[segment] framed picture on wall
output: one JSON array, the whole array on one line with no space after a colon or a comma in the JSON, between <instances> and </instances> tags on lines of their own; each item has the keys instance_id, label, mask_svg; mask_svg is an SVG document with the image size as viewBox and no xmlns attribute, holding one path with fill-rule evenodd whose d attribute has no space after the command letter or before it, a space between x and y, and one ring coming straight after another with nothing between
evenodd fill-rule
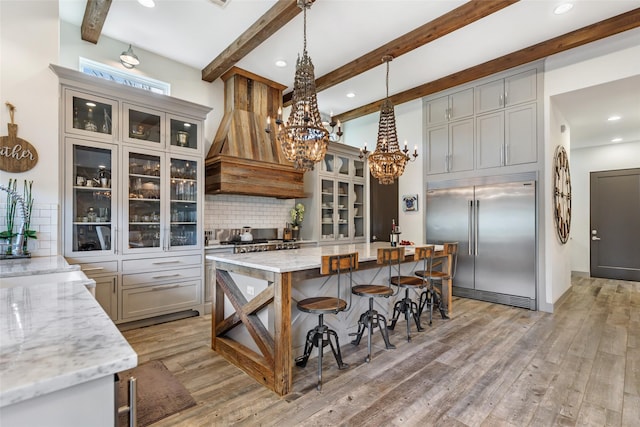
<instances>
[{"instance_id":1,"label":"framed picture on wall","mask_svg":"<svg viewBox=\"0 0 640 427\"><path fill-rule=\"evenodd\" d=\"M410 211L417 211L418 209L418 196L417 194L413 194L411 195L403 195L402 199L402 203L403 211L407 212Z\"/></svg>"}]
</instances>

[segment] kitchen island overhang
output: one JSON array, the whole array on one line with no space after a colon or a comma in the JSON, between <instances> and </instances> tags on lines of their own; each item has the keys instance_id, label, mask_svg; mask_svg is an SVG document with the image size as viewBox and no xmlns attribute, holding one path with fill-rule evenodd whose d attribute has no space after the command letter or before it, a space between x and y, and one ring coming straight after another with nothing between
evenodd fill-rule
<instances>
[{"instance_id":1,"label":"kitchen island overhang","mask_svg":"<svg viewBox=\"0 0 640 427\"><path fill-rule=\"evenodd\" d=\"M314 316L301 315L296 308L296 300L319 295L335 295L336 277L320 275L321 259L323 255L358 252L359 268L354 274L354 284L385 284L388 278L387 266L376 263L378 248L389 247L389 243L380 242L370 244L355 244L324 246L285 251L262 252L241 254L213 254L206 257L215 262L215 286L213 290L212 335L212 349L240 368L256 380L280 395L286 395L292 391L294 355L302 351L305 341L306 331L314 327L316 320ZM356 330L358 317L368 308L366 299L354 296L349 311L325 318L326 323L336 330L343 346L348 343L348 334ZM405 250L405 260L401 265L401 274L411 274L416 268L416 263L413 259L414 247L407 246ZM382 312L390 313L395 301L394 297L384 300L377 309ZM443 257L443 268L449 270L452 264L452 258L443 254L441 245L435 245L439 256ZM445 280L443 292L451 314L451 283Z\"/></svg>"}]
</instances>

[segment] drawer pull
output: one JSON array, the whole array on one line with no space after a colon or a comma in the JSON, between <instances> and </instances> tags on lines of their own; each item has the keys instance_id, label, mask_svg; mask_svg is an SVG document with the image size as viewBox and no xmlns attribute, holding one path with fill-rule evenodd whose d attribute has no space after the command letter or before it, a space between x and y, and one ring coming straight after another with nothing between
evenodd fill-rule
<instances>
[{"instance_id":1,"label":"drawer pull","mask_svg":"<svg viewBox=\"0 0 640 427\"><path fill-rule=\"evenodd\" d=\"M182 275L178 274L173 274L171 275L155 276L151 278L155 279L165 279L170 278L179 277Z\"/></svg>"},{"instance_id":2,"label":"drawer pull","mask_svg":"<svg viewBox=\"0 0 640 427\"><path fill-rule=\"evenodd\" d=\"M98 271L103 270L106 268L104 267L94 267L90 268L83 268L82 270L83 272Z\"/></svg>"},{"instance_id":3,"label":"drawer pull","mask_svg":"<svg viewBox=\"0 0 640 427\"><path fill-rule=\"evenodd\" d=\"M154 265L159 265L172 264L176 264L182 262L178 260L175 261L171 261L155 262L151 263Z\"/></svg>"},{"instance_id":4,"label":"drawer pull","mask_svg":"<svg viewBox=\"0 0 640 427\"><path fill-rule=\"evenodd\" d=\"M174 285L172 286L154 287L152 288L154 292L155 291L159 291L171 289L178 288L182 285Z\"/></svg>"}]
</instances>

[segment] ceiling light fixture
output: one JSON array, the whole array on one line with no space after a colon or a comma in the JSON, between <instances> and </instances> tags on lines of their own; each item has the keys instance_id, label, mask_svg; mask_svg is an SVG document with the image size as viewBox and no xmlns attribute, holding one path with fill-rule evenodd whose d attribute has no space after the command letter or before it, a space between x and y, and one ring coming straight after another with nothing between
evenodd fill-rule
<instances>
[{"instance_id":1,"label":"ceiling light fixture","mask_svg":"<svg viewBox=\"0 0 640 427\"><path fill-rule=\"evenodd\" d=\"M610 121L616 121L621 119L621 117L617 115L612 115L614 116L610 116L607 120Z\"/></svg>"},{"instance_id":2,"label":"ceiling light fixture","mask_svg":"<svg viewBox=\"0 0 640 427\"><path fill-rule=\"evenodd\" d=\"M137 0L139 4L140 4L145 7L150 8L151 8L155 7L155 3L154 0Z\"/></svg>"},{"instance_id":3,"label":"ceiling light fixture","mask_svg":"<svg viewBox=\"0 0 640 427\"><path fill-rule=\"evenodd\" d=\"M412 160L408 154L407 142L405 141L403 150L400 150L397 138L394 107L389 97L389 63L394 57L387 55L381 59L386 63L386 97L381 106L380 113L378 133L376 147L374 152L370 154L365 145L360 154L360 158L368 157L370 172L373 177L378 179L380 184L393 184L395 179L399 178L403 173L407 162L417 159L417 146L415 147Z\"/></svg>"},{"instance_id":4,"label":"ceiling light fixture","mask_svg":"<svg viewBox=\"0 0 640 427\"><path fill-rule=\"evenodd\" d=\"M573 3L567 2L558 5L554 10L554 14L558 15L566 13L572 9L573 7Z\"/></svg>"},{"instance_id":5,"label":"ceiling light fixture","mask_svg":"<svg viewBox=\"0 0 640 427\"><path fill-rule=\"evenodd\" d=\"M287 66L287 62L284 60L276 60L275 63L276 67L283 68Z\"/></svg>"},{"instance_id":6,"label":"ceiling light fixture","mask_svg":"<svg viewBox=\"0 0 640 427\"><path fill-rule=\"evenodd\" d=\"M306 25L306 10L311 7L313 0L298 0L297 5L303 9L304 23L304 40L302 57L298 56L295 73L291 112L285 125L282 119L282 111L280 107L275 121L278 126L276 132L276 137L287 160L293 162L295 168L305 171L314 169L314 164L324 159L329 141L329 133L323 126L317 103L317 98L313 64L307 52ZM271 133L271 118L267 117L267 123L266 132Z\"/></svg>"},{"instance_id":7,"label":"ceiling light fixture","mask_svg":"<svg viewBox=\"0 0 640 427\"><path fill-rule=\"evenodd\" d=\"M356 93L350 92L346 94L346 97L349 98L353 98L357 95L354 94Z\"/></svg>"},{"instance_id":8,"label":"ceiling light fixture","mask_svg":"<svg viewBox=\"0 0 640 427\"><path fill-rule=\"evenodd\" d=\"M120 57L120 61L123 66L128 69L131 69L140 64L140 62L138 58L133 51L130 43L128 50L121 53Z\"/></svg>"},{"instance_id":9,"label":"ceiling light fixture","mask_svg":"<svg viewBox=\"0 0 640 427\"><path fill-rule=\"evenodd\" d=\"M610 141L613 142L621 142L623 139L619 137L615 138L614 138Z\"/></svg>"}]
</instances>

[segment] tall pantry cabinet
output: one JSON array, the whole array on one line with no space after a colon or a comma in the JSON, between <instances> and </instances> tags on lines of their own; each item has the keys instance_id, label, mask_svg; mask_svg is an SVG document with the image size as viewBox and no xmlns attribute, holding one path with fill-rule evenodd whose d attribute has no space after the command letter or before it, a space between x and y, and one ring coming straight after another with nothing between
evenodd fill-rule
<instances>
[{"instance_id":1,"label":"tall pantry cabinet","mask_svg":"<svg viewBox=\"0 0 640 427\"><path fill-rule=\"evenodd\" d=\"M73 70L51 65L60 79L60 94L62 165L62 222L64 255L70 263L79 264L84 272L96 281L96 298L115 323L122 323L191 310L203 313L204 283L203 256L203 148L202 136L203 122L210 108L83 74Z\"/></svg>"}]
</instances>

